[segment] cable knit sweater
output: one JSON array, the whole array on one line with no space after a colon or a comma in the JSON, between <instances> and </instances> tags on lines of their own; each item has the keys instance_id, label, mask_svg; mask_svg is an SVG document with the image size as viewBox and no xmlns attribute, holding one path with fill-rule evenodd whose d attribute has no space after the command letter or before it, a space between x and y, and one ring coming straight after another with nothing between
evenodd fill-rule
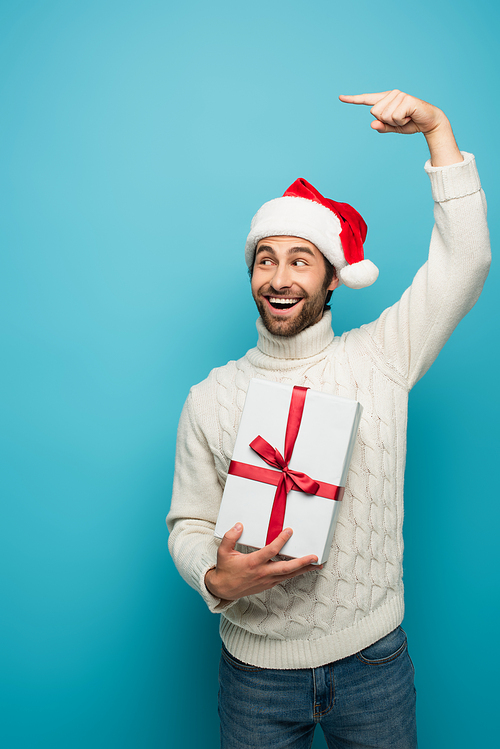
<instances>
[{"instance_id":1,"label":"cable knit sweater","mask_svg":"<svg viewBox=\"0 0 500 749\"><path fill-rule=\"evenodd\" d=\"M319 323L290 338L271 335L258 320L259 343L242 358L212 371L207 379L191 389L179 423L173 498L167 524L171 533L169 543L172 556L184 579L202 594L211 611L222 612L220 632L227 649L242 661L258 666L282 669L314 667L352 655L385 635L401 623L404 614L402 571L403 486L405 461L408 392L429 367L461 318L469 311L478 298L488 270L490 257L485 203L472 154L464 154L464 162L450 167L433 168L427 162L435 203L435 221L428 261L418 272L410 288L374 322L334 338L329 311ZM213 533L248 384L252 376L307 387L358 400L363 405L363 414L329 558L323 569L290 579L267 591L223 605L204 586L204 574L216 561L217 545Z\"/></svg>"}]
</instances>

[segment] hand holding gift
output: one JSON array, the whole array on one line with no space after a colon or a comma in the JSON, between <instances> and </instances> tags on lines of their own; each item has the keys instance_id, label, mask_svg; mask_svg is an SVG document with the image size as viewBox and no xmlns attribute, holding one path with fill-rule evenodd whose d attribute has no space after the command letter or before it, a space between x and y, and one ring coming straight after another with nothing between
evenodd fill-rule
<instances>
[{"instance_id":1,"label":"hand holding gift","mask_svg":"<svg viewBox=\"0 0 500 749\"><path fill-rule=\"evenodd\" d=\"M223 536L217 555L217 566L208 571L205 576L205 584L210 593L223 601L233 601L245 596L255 594L271 588L287 579L295 577L311 570L317 570L323 568L317 564L318 560L317 556L313 555L287 561L272 561L292 535L293 531L289 528L283 530L275 540L263 548L248 554L244 554L234 550L243 530L242 524L238 523Z\"/></svg>"},{"instance_id":2,"label":"hand holding gift","mask_svg":"<svg viewBox=\"0 0 500 749\"><path fill-rule=\"evenodd\" d=\"M253 378L249 385L227 478L215 531L216 538L229 538L228 543L237 543L262 550L265 554L254 557L254 561L269 560L279 552L295 559L300 565L290 571L298 569L314 556L321 565L326 561L330 550L362 409L356 401L300 387ZM294 528L294 536L282 536L285 528ZM279 539L278 548L273 544Z\"/></svg>"}]
</instances>

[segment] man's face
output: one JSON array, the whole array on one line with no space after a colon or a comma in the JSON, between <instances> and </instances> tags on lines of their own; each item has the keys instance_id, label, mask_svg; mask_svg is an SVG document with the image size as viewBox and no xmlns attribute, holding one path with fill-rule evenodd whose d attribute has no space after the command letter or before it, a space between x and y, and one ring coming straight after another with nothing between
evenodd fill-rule
<instances>
[{"instance_id":1,"label":"man's face","mask_svg":"<svg viewBox=\"0 0 500 749\"><path fill-rule=\"evenodd\" d=\"M322 316L327 292L336 288L339 282L336 276L328 285L324 257L313 243L300 238L284 236L263 238L257 245L251 284L252 293L265 327L273 334L284 336L294 336L307 327L318 322Z\"/></svg>"}]
</instances>

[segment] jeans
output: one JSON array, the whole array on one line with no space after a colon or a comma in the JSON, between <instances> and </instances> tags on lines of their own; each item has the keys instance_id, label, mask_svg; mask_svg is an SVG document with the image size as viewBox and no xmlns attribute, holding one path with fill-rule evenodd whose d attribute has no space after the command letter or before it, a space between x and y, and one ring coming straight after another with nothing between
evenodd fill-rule
<instances>
[{"instance_id":1,"label":"jeans","mask_svg":"<svg viewBox=\"0 0 500 749\"><path fill-rule=\"evenodd\" d=\"M280 670L255 667L236 660L223 645L219 675L219 709L222 749L310 749L316 724L320 723L329 749L416 749L416 694L414 684L414 669L407 650L406 633L400 627L359 653L314 669Z\"/></svg>"}]
</instances>

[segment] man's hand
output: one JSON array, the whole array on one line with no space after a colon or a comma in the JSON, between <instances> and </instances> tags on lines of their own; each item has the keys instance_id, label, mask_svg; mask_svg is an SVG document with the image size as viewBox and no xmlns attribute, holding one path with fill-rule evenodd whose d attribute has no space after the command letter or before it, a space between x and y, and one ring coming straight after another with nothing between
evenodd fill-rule
<instances>
[{"instance_id":1,"label":"man's hand","mask_svg":"<svg viewBox=\"0 0 500 749\"><path fill-rule=\"evenodd\" d=\"M424 101L397 90L357 95L342 95L338 97L342 102L371 106L370 112L376 119L371 123L371 127L379 133L387 133L392 132L404 134L423 133L428 143L433 166L444 166L461 162L463 158L456 143L449 121L444 113L438 108Z\"/></svg>"},{"instance_id":2,"label":"man's hand","mask_svg":"<svg viewBox=\"0 0 500 749\"><path fill-rule=\"evenodd\" d=\"M271 561L281 550L292 534L292 529L284 529L273 542L257 551L245 554L236 551L235 546L243 530L243 526L239 522L223 536L217 555L217 566L208 571L205 576L205 584L210 593L225 602L231 601L269 589L286 580L313 570L323 568L315 564L319 559L313 555L287 561Z\"/></svg>"},{"instance_id":3,"label":"man's hand","mask_svg":"<svg viewBox=\"0 0 500 749\"><path fill-rule=\"evenodd\" d=\"M370 112L376 119L371 123L371 127L381 133L396 132L406 134L412 134L418 132L426 134L440 126L447 119L443 112L435 106L397 90L376 93L348 96L340 95L339 99L343 102L371 106Z\"/></svg>"}]
</instances>

